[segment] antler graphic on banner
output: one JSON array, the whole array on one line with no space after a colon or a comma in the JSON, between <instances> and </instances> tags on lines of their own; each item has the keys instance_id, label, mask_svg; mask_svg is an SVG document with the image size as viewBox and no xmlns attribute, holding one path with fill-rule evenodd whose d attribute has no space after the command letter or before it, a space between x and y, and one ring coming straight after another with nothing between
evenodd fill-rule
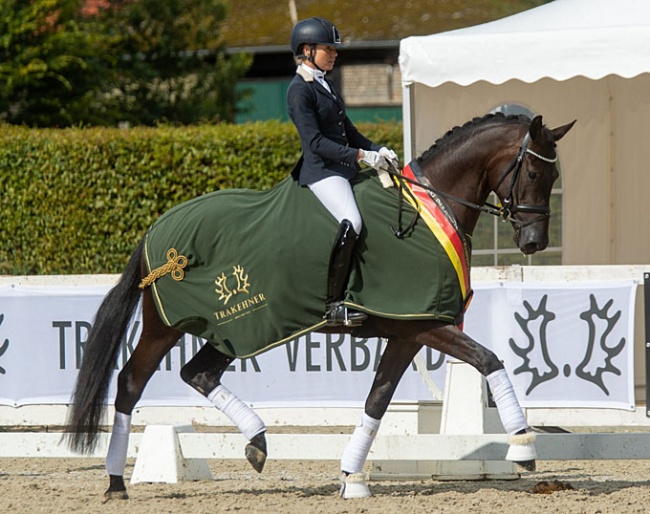
<instances>
[{"instance_id":1,"label":"antler graphic on banner","mask_svg":"<svg viewBox=\"0 0 650 514\"><path fill-rule=\"evenodd\" d=\"M530 385L525 393L528 394L539 385L558 376L559 372L558 367L554 364L549 355L546 334L546 328L548 323L556 318L555 314L546 309L548 295L544 295L541 300L537 309L533 309L527 301L524 301L524 306L527 310L528 318L525 318L518 313L514 314L516 320L528 339L528 345L523 347L518 346L513 338L509 338L509 344L514 353L523 359L523 364L514 370L514 374L519 374L527 372L531 373L532 377ZM539 329L539 339L541 347L541 352L545 363L550 370L541 374L539 368L532 366L529 356L535 345L535 339L528 327L529 323L541 317L542 319Z\"/></svg>"},{"instance_id":2,"label":"antler graphic on banner","mask_svg":"<svg viewBox=\"0 0 650 514\"><path fill-rule=\"evenodd\" d=\"M7 339L6 338L0 347L0 356L1 356L5 353L9 346L9 340ZM5 374L6 372L5 367L4 369L1 365L0 368L0 374ZM3 323L4 319L4 314L0 314L0 325Z\"/></svg>"},{"instance_id":3,"label":"antler graphic on banner","mask_svg":"<svg viewBox=\"0 0 650 514\"><path fill-rule=\"evenodd\" d=\"M609 390L605 385L603 379L603 374L609 372L617 375L621 375L621 371L612 364L612 359L622 352L625 346L625 338L621 338L618 344L613 347L607 347L607 337L610 333L620 318L621 314L620 310L608 317L607 312L615 301L611 298L602 309L598 309L598 304L595 297L592 293L590 296L590 309L580 314L580 318L586 321L589 327L589 339L586 353L584 358L577 368L575 372L577 376L596 385L607 395L609 395ZM594 321L594 316L607 321L607 327L600 336L599 340L601 348L607 355L604 361L604 366L596 367L596 373L591 373L585 370L593 357L596 338L596 324Z\"/></svg>"}]
</instances>

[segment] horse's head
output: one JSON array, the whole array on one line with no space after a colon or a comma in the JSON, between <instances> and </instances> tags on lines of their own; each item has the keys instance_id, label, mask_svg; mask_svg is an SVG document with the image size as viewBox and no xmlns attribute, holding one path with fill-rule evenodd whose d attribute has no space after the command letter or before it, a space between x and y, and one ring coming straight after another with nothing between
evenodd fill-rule
<instances>
[{"instance_id":1,"label":"horse's head","mask_svg":"<svg viewBox=\"0 0 650 514\"><path fill-rule=\"evenodd\" d=\"M501 175L494 189L503 206L504 216L513 224L515 241L522 253L531 254L545 249L548 244L548 222L550 215L550 198L553 185L558 177L556 144L574 125L575 121L552 130L543 125L541 116L536 116L532 121L523 139L519 135L518 146L513 146L516 156L509 152L511 163Z\"/></svg>"}]
</instances>

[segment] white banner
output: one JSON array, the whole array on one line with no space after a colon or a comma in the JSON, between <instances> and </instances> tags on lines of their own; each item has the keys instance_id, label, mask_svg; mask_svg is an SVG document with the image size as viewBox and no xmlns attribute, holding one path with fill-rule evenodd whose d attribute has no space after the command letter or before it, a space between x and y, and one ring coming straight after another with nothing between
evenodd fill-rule
<instances>
[{"instance_id":1,"label":"white banner","mask_svg":"<svg viewBox=\"0 0 650 514\"><path fill-rule=\"evenodd\" d=\"M465 322L465 330L480 343L493 350L505 364L522 405L526 407L599 407L633 409L633 319L636 282L632 281L569 285L528 284L514 283L479 284ZM0 405L68 404L95 311L109 287L12 286L0 288ZM363 339L312 333L254 358L234 362L224 376L223 383L250 404L261 406L361 406L371 386L384 343L378 338ZM209 405L205 399L181 381L179 370L205 342L187 334L163 361L148 385L139 406ZM394 399L400 401L431 400L434 396L413 364L405 373ZM445 388L445 355L423 348L422 356L429 375L440 390ZM136 318L129 329L118 358L118 367L122 367L134 349L141 329L141 320ZM113 384L111 400L116 392Z\"/></svg>"},{"instance_id":2,"label":"white banner","mask_svg":"<svg viewBox=\"0 0 650 514\"><path fill-rule=\"evenodd\" d=\"M635 281L580 284L541 284L505 283L480 287L472 303L465 327L467 333L493 350L505 364L522 407L598 407L634 410L634 371L633 360L634 338Z\"/></svg>"}]
</instances>

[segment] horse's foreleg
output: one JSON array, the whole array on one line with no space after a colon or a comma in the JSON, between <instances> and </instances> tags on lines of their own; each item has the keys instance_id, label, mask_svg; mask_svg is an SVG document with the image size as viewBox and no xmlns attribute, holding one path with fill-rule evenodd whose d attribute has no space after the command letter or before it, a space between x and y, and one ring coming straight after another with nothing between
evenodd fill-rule
<instances>
[{"instance_id":1,"label":"horse's foreleg","mask_svg":"<svg viewBox=\"0 0 650 514\"><path fill-rule=\"evenodd\" d=\"M516 462L527 470L534 471L536 456L534 446L534 434L529 433L529 428L524 414L514 392L514 388L502 363L495 354L475 341L455 326L447 325L419 333L415 338L417 342L426 345L470 364L485 376L502 423L507 433L511 435L511 447L506 458Z\"/></svg>"},{"instance_id":2,"label":"horse's foreleg","mask_svg":"<svg viewBox=\"0 0 650 514\"><path fill-rule=\"evenodd\" d=\"M221 384L221 377L234 358L221 353L209 344L205 344L197 353L181 370L181 376L184 381L206 397L238 427L240 431L249 441L245 450L245 457L257 472L262 471L266 461L267 451L265 435L266 427L260 417L247 405Z\"/></svg>"},{"instance_id":3,"label":"horse's foreleg","mask_svg":"<svg viewBox=\"0 0 650 514\"><path fill-rule=\"evenodd\" d=\"M128 498L123 477L126 463L128 444L131 427L131 417L133 409L140 398L148 381L156 370L163 358L180 338L181 333L165 325L159 318L149 290L145 290L143 297L143 329L138 343L133 353L118 376L118 384L115 402L115 414L109 447L106 460L106 468L110 478L109 487L105 494L107 499L124 499Z\"/></svg>"},{"instance_id":4,"label":"horse's foreleg","mask_svg":"<svg viewBox=\"0 0 650 514\"><path fill-rule=\"evenodd\" d=\"M340 495L345 499L371 496L363 477L354 476L361 473L370 449L379 428L381 419L385 413L403 374L422 346L410 343L399 343L390 339L383 353L369 394L366 400L364 412L359 423L356 427L349 442L344 451L341 461L341 468L343 475Z\"/></svg>"}]
</instances>

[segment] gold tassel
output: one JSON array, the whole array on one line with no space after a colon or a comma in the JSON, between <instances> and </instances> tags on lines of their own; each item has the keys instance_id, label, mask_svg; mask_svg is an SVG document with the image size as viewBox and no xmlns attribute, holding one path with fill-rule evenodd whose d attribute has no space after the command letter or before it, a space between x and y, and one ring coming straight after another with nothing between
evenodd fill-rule
<instances>
[{"instance_id":1,"label":"gold tassel","mask_svg":"<svg viewBox=\"0 0 650 514\"><path fill-rule=\"evenodd\" d=\"M172 248L168 250L166 255L168 262L152 271L143 279L139 285L140 290L152 284L159 278L171 272L172 279L176 281L182 281L185 274L183 270L188 265L188 260L184 255L179 255L176 249Z\"/></svg>"}]
</instances>

